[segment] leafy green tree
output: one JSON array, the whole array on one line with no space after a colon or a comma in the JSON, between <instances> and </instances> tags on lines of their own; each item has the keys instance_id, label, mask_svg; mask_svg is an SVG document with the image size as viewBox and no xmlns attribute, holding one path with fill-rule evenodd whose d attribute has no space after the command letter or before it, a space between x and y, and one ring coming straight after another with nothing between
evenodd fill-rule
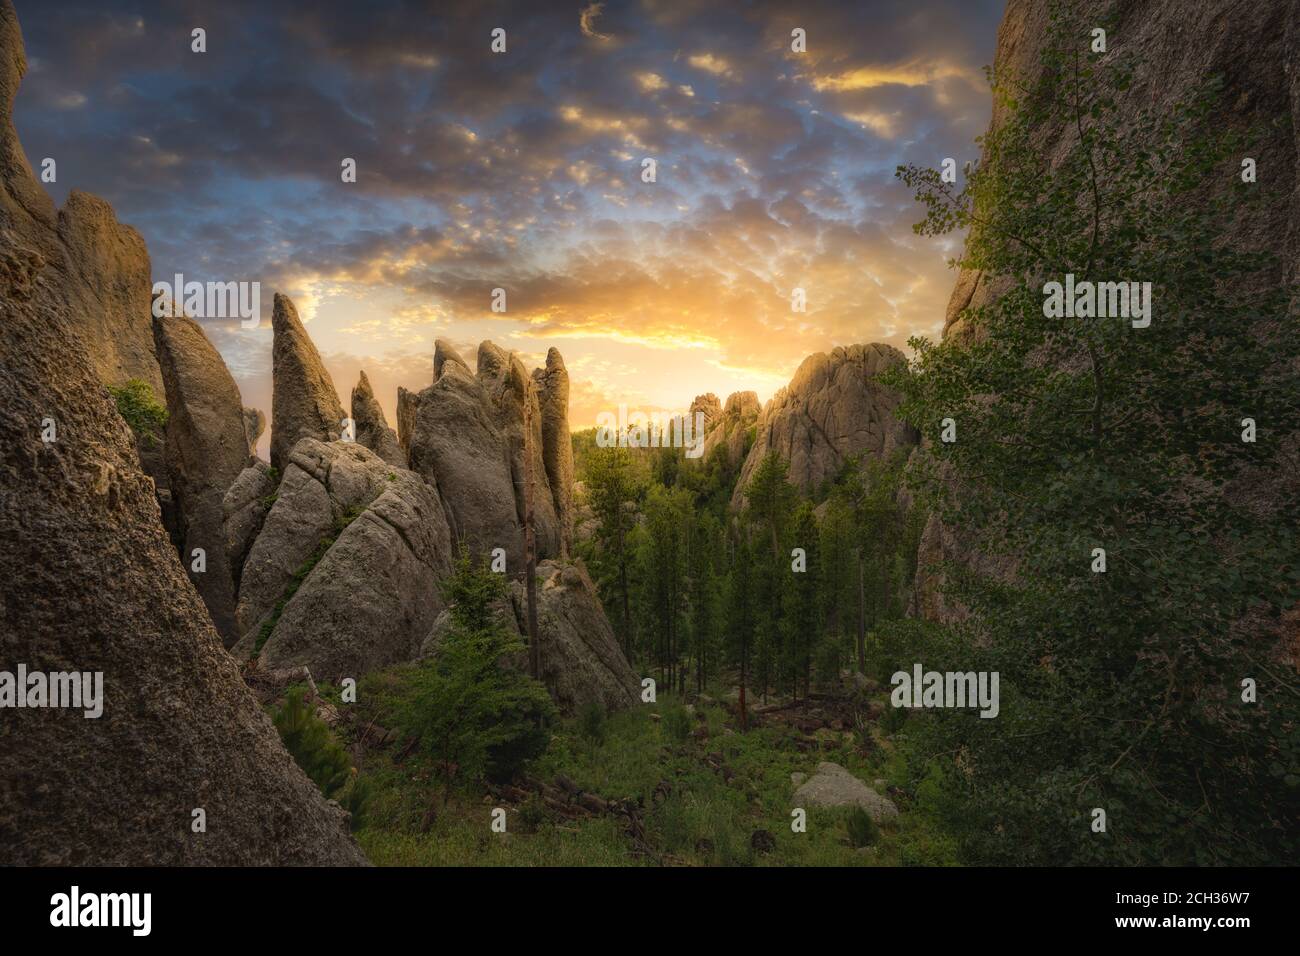
<instances>
[{"instance_id":1,"label":"leafy green tree","mask_svg":"<svg viewBox=\"0 0 1300 956\"><path fill-rule=\"evenodd\" d=\"M1296 508L1269 510L1247 491L1273 472L1300 405L1296 316L1267 257L1220 241L1239 206L1273 198L1238 181L1242 142L1216 118L1221 91L1216 82L1174 109L1148 107L1129 95L1134 63L1088 53L1089 27L1058 4L1040 78L1026 89L1019 77L993 77L1004 120L983 140L984 159L959 192L932 170L899 170L927 209L923 234L970 228L963 266L982 271L981 285L1000 294L962 316L969 333L937 343L917 338L911 368L885 377L905 394L901 414L935 439L945 417L956 422L957 441L936 443L914 474L984 561L945 567L949 593L971 613L966 622L932 636L926 667L999 671L1002 709L996 722L955 711L935 711L925 748L958 796L966 853L982 862L1227 864L1290 861L1296 859L1300 753L1295 676L1274 663L1281 615L1300 599L1300 550ZM1079 282L1151 282L1153 307L1147 328L1121 318L1045 317L1044 286L1070 273ZM1243 702L1242 681L1251 676L1261 684L1258 703ZM1106 833L1091 832L1091 812L1099 806L1109 813ZM1241 440L1245 417L1264 423L1254 443ZM1044 130L1069 130L1054 151L1044 149Z\"/></svg>"},{"instance_id":2,"label":"leafy green tree","mask_svg":"<svg viewBox=\"0 0 1300 956\"><path fill-rule=\"evenodd\" d=\"M690 553L690 648L695 663L696 685L697 693L703 693L716 662L720 638L720 623L719 594L722 583L717 571L722 552L722 530L716 518L710 513L700 515L695 525Z\"/></svg>"}]
</instances>

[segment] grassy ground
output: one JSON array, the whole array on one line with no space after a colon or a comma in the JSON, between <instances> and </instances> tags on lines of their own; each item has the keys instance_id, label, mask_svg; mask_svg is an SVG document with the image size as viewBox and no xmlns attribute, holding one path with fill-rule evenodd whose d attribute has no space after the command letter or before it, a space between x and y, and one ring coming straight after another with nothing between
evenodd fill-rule
<instances>
[{"instance_id":1,"label":"grassy ground","mask_svg":"<svg viewBox=\"0 0 1300 956\"><path fill-rule=\"evenodd\" d=\"M373 862L380 865L429 866L454 865L942 865L954 862L954 849L922 805L905 791L906 767L879 724L872 724L866 744L847 732L818 731L815 745L797 729L774 720L743 734L736 729L733 716L720 705L703 705L687 716L681 703L661 696L660 701L606 718L595 736L575 718L557 724L546 753L527 770L532 781L566 780L567 785L634 808L640 831L617 813L598 813L573 819L543 805L540 798L520 799L520 791L482 786L452 791L447 797L437 772L417 754L401 757L391 749L365 751L358 763L375 788L357 839ZM873 846L855 849L848 835L846 809L807 807L807 832L792 832L793 772L812 774L823 759L842 765L870 785L879 779L902 813L883 825ZM493 832L490 823L494 807L506 809L506 833Z\"/></svg>"}]
</instances>

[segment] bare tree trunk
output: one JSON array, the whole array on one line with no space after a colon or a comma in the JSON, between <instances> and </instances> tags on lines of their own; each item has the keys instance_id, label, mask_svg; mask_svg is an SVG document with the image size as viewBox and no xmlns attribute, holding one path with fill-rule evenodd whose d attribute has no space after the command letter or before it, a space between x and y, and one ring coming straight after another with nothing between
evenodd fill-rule
<instances>
[{"instance_id":1,"label":"bare tree trunk","mask_svg":"<svg viewBox=\"0 0 1300 956\"><path fill-rule=\"evenodd\" d=\"M856 644L858 671L865 674L865 614L864 571L861 548L859 547L857 551L858 581L858 620Z\"/></svg>"},{"instance_id":2,"label":"bare tree trunk","mask_svg":"<svg viewBox=\"0 0 1300 956\"><path fill-rule=\"evenodd\" d=\"M524 529L527 619L530 675L540 681L541 673L540 650L537 623L536 590L536 558L533 525L533 473L532 414L530 398L525 382L524 415L525 499Z\"/></svg>"}]
</instances>

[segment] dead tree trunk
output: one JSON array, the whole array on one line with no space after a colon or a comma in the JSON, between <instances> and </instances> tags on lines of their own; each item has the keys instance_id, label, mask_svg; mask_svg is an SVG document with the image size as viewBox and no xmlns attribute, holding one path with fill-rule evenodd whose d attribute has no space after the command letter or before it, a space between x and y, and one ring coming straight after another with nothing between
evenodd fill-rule
<instances>
[{"instance_id":1,"label":"dead tree trunk","mask_svg":"<svg viewBox=\"0 0 1300 956\"><path fill-rule=\"evenodd\" d=\"M536 560L534 530L533 489L532 406L527 382L525 383L524 402L524 456L525 460L524 517L524 530L527 619L530 675L535 679L541 679L541 665L537 621L536 594Z\"/></svg>"}]
</instances>

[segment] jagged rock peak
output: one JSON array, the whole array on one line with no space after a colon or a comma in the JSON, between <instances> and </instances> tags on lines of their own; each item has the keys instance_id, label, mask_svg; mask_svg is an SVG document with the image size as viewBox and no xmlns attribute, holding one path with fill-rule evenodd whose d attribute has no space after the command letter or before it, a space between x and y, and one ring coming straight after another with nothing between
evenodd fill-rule
<instances>
[{"instance_id":1,"label":"jagged rock peak","mask_svg":"<svg viewBox=\"0 0 1300 956\"><path fill-rule=\"evenodd\" d=\"M773 450L788 462L790 480L803 491L811 492L837 473L847 458L861 454L884 458L897 448L915 446L920 436L893 414L900 397L875 381L880 372L906 360L896 348L883 344L856 345L810 355L802 362L788 386L778 391L757 420L755 441L747 456L731 504L738 509L744 502L744 490L757 465Z\"/></svg>"},{"instance_id":2,"label":"jagged rock peak","mask_svg":"<svg viewBox=\"0 0 1300 956\"><path fill-rule=\"evenodd\" d=\"M248 435L239 390L226 365L194 319L180 315L153 319L153 333L165 388L168 413L165 448L169 485L179 518L177 530L181 540L181 557L227 645L236 641L234 583L226 558L222 503L226 491L250 462ZM205 564L201 573L193 571L195 550L202 550Z\"/></svg>"},{"instance_id":3,"label":"jagged rock peak","mask_svg":"<svg viewBox=\"0 0 1300 956\"><path fill-rule=\"evenodd\" d=\"M271 463L277 470L283 470L293 448L301 438L310 437L323 441L334 441L341 437L344 413L332 380L317 350L306 331L291 300L283 294L275 293L272 319L273 333L273 381Z\"/></svg>"},{"instance_id":4,"label":"jagged rock peak","mask_svg":"<svg viewBox=\"0 0 1300 956\"><path fill-rule=\"evenodd\" d=\"M355 440L390 464L403 468L407 467L407 457L400 444L396 433L388 425L380 404L376 399L366 373L363 369L351 396L351 414L355 427Z\"/></svg>"}]
</instances>

